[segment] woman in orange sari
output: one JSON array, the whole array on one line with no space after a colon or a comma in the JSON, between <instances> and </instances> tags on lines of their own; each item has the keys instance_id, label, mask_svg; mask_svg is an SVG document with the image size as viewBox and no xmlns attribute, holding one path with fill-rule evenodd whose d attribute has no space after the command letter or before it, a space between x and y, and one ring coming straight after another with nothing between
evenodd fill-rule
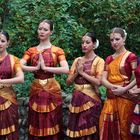
<instances>
[{"instance_id":1,"label":"woman in orange sari","mask_svg":"<svg viewBox=\"0 0 140 140\"><path fill-rule=\"evenodd\" d=\"M1 32L0 33L0 140L19 140L18 131L18 118L19 120L18 113L18 106L16 98L16 95L13 90L12 86L13 84L22 83L24 82L24 75L21 68L19 59L16 57L10 54L8 54L7 50L6 50L9 44L9 35L7 32L3 31Z\"/></svg>"},{"instance_id":2,"label":"woman in orange sari","mask_svg":"<svg viewBox=\"0 0 140 140\"><path fill-rule=\"evenodd\" d=\"M76 58L72 65L70 74L69 75L67 80L67 84L72 84L74 81L75 89L73 93L72 99L69 110L70 112L68 126L66 133L69 138L75 140L98 140L99 138L99 118L101 110L102 104L101 106L101 101L99 96L98 87L101 83L101 77L104 67L104 60L100 57L95 54L94 50L98 45L98 41L95 36L94 33L87 33L83 36L82 41L82 51L84 54L84 56Z\"/></svg>"},{"instance_id":3,"label":"woman in orange sari","mask_svg":"<svg viewBox=\"0 0 140 140\"><path fill-rule=\"evenodd\" d=\"M62 104L61 91L59 83L55 80L54 75L55 74L68 73L69 71L68 65L65 56L64 52L62 49L51 44L50 39L50 35L52 34L53 28L53 23L49 20L44 20L39 24L38 29L38 36L40 40L40 43L36 46L29 48L25 53L22 59L21 60L22 66L25 71L32 71L34 74L35 79L32 84L30 89L29 110L29 139L32 140L63 140L63 137L61 137L61 133L62 129L61 125L62 119ZM29 63L28 62L32 65L30 66L25 64ZM60 63L60 67L56 66Z\"/></svg>"},{"instance_id":4,"label":"woman in orange sari","mask_svg":"<svg viewBox=\"0 0 140 140\"><path fill-rule=\"evenodd\" d=\"M131 100L131 96L128 94L123 94L121 93L125 93L135 84L135 80L131 80L133 79L134 70L136 69L137 65L137 59L135 54L129 51L127 51L125 47L126 33L122 28L113 28L111 33L110 35L110 39L111 45L115 51L115 53L114 54L107 57L106 62L105 69L103 73L102 83L107 89L107 98L104 104L103 110L102 110L100 118L100 140L133 140L133 139L129 131L130 125L130 118L132 114L134 106L134 104Z\"/></svg>"}]
</instances>

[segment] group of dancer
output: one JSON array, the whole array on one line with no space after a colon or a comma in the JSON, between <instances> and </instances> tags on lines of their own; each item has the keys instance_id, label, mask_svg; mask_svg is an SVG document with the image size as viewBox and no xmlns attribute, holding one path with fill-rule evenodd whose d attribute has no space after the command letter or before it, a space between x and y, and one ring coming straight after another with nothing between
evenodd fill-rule
<instances>
[{"instance_id":1,"label":"group of dancer","mask_svg":"<svg viewBox=\"0 0 140 140\"><path fill-rule=\"evenodd\" d=\"M0 140L19 140L18 131L18 106L15 93L12 87L13 84L22 83L24 82L24 71L34 72L34 80L30 87L28 119L29 133L29 140L63 140L64 138L62 115L62 103L61 88L54 76L56 74L68 74L68 77L66 81L67 85L74 84L74 89L69 107L69 112L67 129L65 135L72 140L136 140L140 139L140 65L138 65L138 59L136 55L125 48L125 42L127 35L126 31L124 29L117 27L113 28L110 34L110 42L115 53L107 57L105 61L93 51L99 46L99 42L94 33L89 32L82 36L82 51L84 55L75 59L70 70L63 49L62 49L51 44L50 37L53 32L53 22L49 20L44 20L39 23L37 33L38 31L39 44L29 48L20 60L15 56L8 53L7 49L10 40L7 32L3 31L0 32ZM107 97L103 104L100 97L99 86L101 85L105 86L107 90Z\"/></svg>"}]
</instances>

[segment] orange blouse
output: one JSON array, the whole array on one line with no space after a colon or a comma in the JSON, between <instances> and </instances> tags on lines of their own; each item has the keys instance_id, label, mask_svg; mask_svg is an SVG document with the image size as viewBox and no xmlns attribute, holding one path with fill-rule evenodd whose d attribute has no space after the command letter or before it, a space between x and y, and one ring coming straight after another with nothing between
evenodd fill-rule
<instances>
[{"instance_id":1,"label":"orange blouse","mask_svg":"<svg viewBox=\"0 0 140 140\"><path fill-rule=\"evenodd\" d=\"M37 47L32 47L28 49L24 54L24 55L22 59L26 60L28 62L32 62L35 57L36 56L40 54L38 53L43 53L41 54L45 56L42 57L45 57L46 52L47 54L48 49L45 49L42 51L37 50ZM64 50L60 48L55 46L52 46L51 49L52 56L53 56L54 65L55 67L58 63L59 62L63 60L66 60L64 51L62 51Z\"/></svg>"}]
</instances>

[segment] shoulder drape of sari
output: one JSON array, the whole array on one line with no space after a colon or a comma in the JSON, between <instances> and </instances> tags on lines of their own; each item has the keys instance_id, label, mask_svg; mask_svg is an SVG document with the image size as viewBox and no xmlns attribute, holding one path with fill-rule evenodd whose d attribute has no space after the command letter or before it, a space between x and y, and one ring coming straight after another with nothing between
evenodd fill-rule
<instances>
[{"instance_id":1,"label":"shoulder drape of sari","mask_svg":"<svg viewBox=\"0 0 140 140\"><path fill-rule=\"evenodd\" d=\"M0 84L0 90L1 88L0 94L1 98L2 96L3 98L8 100L6 103L1 106L3 109L6 108L11 105L11 103L17 104L16 96L12 88L12 85L8 84ZM10 64L9 64L11 67L12 74L10 78L12 77L13 74L13 76L19 71L21 71L21 67L20 62L18 58L12 55L9 55L10 58L9 61Z\"/></svg>"},{"instance_id":2,"label":"shoulder drape of sari","mask_svg":"<svg viewBox=\"0 0 140 140\"><path fill-rule=\"evenodd\" d=\"M112 83L120 83L124 81L127 81L128 79L127 75L124 73L125 69L124 71L124 64L126 59L130 53L131 52L125 52L125 53L121 55L116 58L111 62L110 63L108 66L108 80ZM122 72L122 70L124 74L123 76ZM122 69L120 68L123 68L123 70Z\"/></svg>"}]
</instances>

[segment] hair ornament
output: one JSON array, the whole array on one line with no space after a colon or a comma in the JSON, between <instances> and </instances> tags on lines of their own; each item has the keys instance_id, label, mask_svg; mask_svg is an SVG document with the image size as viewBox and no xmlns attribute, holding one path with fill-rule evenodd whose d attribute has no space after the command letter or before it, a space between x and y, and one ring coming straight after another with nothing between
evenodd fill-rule
<instances>
[{"instance_id":1,"label":"hair ornament","mask_svg":"<svg viewBox=\"0 0 140 140\"><path fill-rule=\"evenodd\" d=\"M99 41L100 40L96 39L96 44L94 49L97 49L99 46Z\"/></svg>"},{"instance_id":2,"label":"hair ornament","mask_svg":"<svg viewBox=\"0 0 140 140\"><path fill-rule=\"evenodd\" d=\"M127 33L125 29L123 29L124 34L125 36L125 40L127 36Z\"/></svg>"}]
</instances>

